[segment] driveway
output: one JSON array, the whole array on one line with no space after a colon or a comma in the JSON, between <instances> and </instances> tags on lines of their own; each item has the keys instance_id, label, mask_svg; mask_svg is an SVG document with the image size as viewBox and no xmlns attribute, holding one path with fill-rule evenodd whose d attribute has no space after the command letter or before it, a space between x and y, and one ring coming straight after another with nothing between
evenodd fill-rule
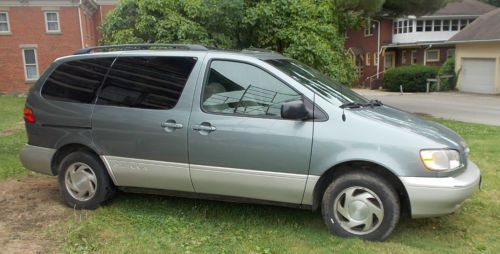
<instances>
[{"instance_id":1,"label":"driveway","mask_svg":"<svg viewBox=\"0 0 500 254\"><path fill-rule=\"evenodd\" d=\"M355 89L355 91L370 99L377 99L381 101L385 104L393 106L410 112L427 114L438 117L466 122L486 124L500 126L500 96L490 95L483 95L453 92L419 93L405 93L403 94L391 92L383 92L375 90Z\"/></svg>"}]
</instances>

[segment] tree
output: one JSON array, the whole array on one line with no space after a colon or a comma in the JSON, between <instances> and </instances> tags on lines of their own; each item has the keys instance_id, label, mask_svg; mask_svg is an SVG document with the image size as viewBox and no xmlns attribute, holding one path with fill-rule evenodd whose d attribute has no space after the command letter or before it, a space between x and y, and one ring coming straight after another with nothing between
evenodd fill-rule
<instances>
[{"instance_id":1,"label":"tree","mask_svg":"<svg viewBox=\"0 0 500 254\"><path fill-rule=\"evenodd\" d=\"M115 10L110 13L101 27L102 39L100 44L114 44L147 42L178 43L195 43L224 48L240 49L251 47L265 48L277 51L314 67L344 84L349 85L355 80L355 68L343 45L343 37L339 30L336 21L333 3L329 1L311 0L294 1L282 0L255 1L251 0L187 0L183 1L169 0L122 0Z\"/></svg>"},{"instance_id":2,"label":"tree","mask_svg":"<svg viewBox=\"0 0 500 254\"><path fill-rule=\"evenodd\" d=\"M490 4L494 6L500 7L500 0L480 0L486 3Z\"/></svg>"}]
</instances>

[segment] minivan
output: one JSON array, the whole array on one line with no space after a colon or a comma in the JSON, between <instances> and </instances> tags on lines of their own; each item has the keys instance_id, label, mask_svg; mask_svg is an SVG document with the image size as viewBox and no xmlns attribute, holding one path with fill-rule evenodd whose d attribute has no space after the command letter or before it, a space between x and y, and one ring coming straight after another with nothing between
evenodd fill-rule
<instances>
[{"instance_id":1,"label":"minivan","mask_svg":"<svg viewBox=\"0 0 500 254\"><path fill-rule=\"evenodd\" d=\"M71 55L55 60L30 90L24 110L24 117L28 140L20 155L23 165L30 170L58 177L62 197L71 208L94 209L111 199L117 190L231 201L282 205L314 210L320 209L325 223L331 233L341 236L380 241L389 236L402 215L414 218L438 216L452 213L479 187L481 177L478 167L468 159L469 148L461 137L446 127L374 100L369 100L310 67L272 51L257 49L234 51L214 49L198 45L154 44L137 44L84 48Z\"/></svg>"}]
</instances>

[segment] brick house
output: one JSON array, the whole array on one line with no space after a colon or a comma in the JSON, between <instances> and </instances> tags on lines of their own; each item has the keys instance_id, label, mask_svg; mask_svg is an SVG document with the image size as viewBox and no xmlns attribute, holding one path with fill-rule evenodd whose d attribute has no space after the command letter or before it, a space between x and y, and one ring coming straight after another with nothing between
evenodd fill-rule
<instances>
[{"instance_id":1,"label":"brick house","mask_svg":"<svg viewBox=\"0 0 500 254\"><path fill-rule=\"evenodd\" d=\"M79 48L97 45L99 37L97 29L103 18L116 5L117 1L107 0L0 0L0 70L0 93L11 93L26 92L48 66L52 62L59 57L70 54Z\"/></svg>"},{"instance_id":2,"label":"brick house","mask_svg":"<svg viewBox=\"0 0 500 254\"><path fill-rule=\"evenodd\" d=\"M357 67L360 84L370 88L377 88L381 86L384 71L390 68L414 64L433 65L442 65L446 59L455 55L455 43L447 41L452 37L471 23L480 16L494 9L494 6L475 0L458 0L449 4L433 13L417 17L412 15L400 17L384 17L371 20L363 29L347 32L345 46L351 55Z\"/></svg>"}]
</instances>

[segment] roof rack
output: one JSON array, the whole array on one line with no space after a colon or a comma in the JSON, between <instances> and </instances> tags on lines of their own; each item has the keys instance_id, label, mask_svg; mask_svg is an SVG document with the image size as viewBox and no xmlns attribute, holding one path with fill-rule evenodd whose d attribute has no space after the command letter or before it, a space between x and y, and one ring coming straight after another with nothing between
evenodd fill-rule
<instances>
[{"instance_id":1,"label":"roof rack","mask_svg":"<svg viewBox=\"0 0 500 254\"><path fill-rule=\"evenodd\" d=\"M202 51L206 51L209 49L203 45L189 44L160 44L150 43L152 44L146 43L148 44L126 44L116 45L100 46L84 48L78 50L73 53L74 55L87 54L91 53L97 50L102 50L100 51L107 50L134 50L157 49L178 49L183 50Z\"/></svg>"}]
</instances>

